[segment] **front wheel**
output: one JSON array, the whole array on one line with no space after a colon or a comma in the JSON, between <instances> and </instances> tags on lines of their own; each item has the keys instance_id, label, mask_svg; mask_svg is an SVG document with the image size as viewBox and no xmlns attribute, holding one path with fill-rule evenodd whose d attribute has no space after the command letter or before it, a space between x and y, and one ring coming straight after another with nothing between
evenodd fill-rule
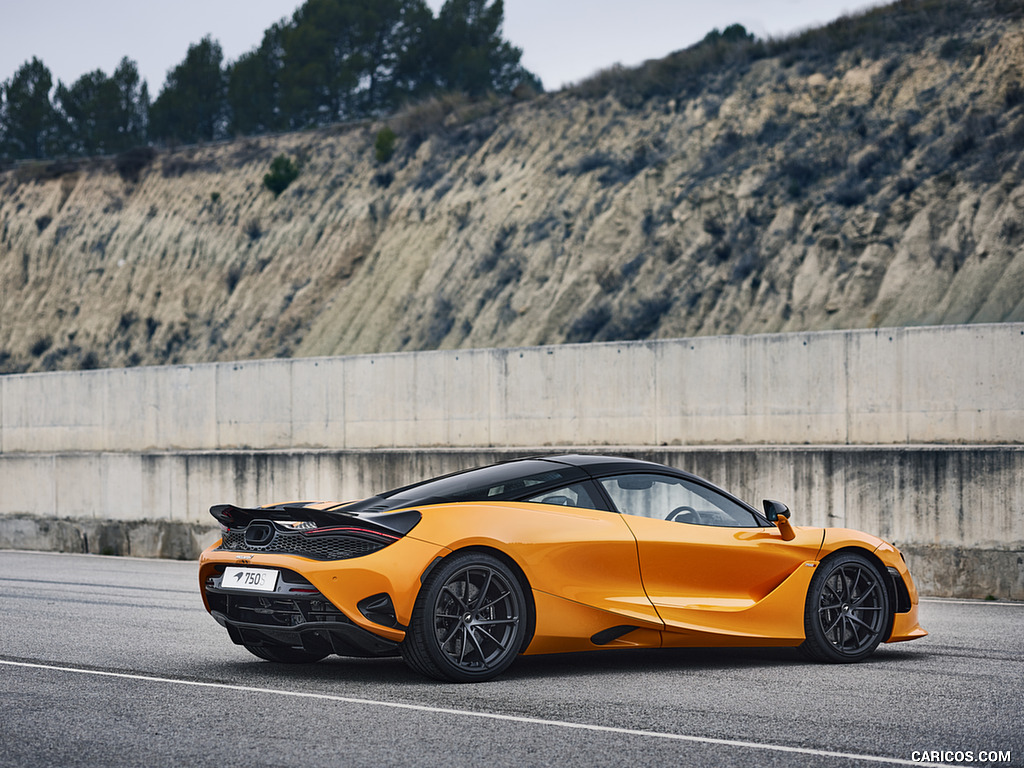
<instances>
[{"instance_id":1,"label":"front wheel","mask_svg":"<svg viewBox=\"0 0 1024 768\"><path fill-rule=\"evenodd\" d=\"M892 619L892 611L885 583L876 566L865 557L853 552L835 555L822 561L811 581L805 605L805 642L800 646L804 653L814 660L837 663L861 661L871 654L889 631Z\"/></svg>"},{"instance_id":2,"label":"front wheel","mask_svg":"<svg viewBox=\"0 0 1024 768\"><path fill-rule=\"evenodd\" d=\"M505 671L514 661L522 646L528 622L527 600L519 580L508 565L489 553L471 551L451 555L435 567L426 580L414 606L411 624L401 648L403 657L411 668L429 677L456 682L479 682L491 679Z\"/></svg>"}]
</instances>

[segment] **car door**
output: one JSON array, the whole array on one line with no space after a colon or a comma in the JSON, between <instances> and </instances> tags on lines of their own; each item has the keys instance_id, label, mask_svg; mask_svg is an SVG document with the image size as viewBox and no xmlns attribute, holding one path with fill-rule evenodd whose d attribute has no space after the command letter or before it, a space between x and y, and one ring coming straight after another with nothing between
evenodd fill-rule
<instances>
[{"instance_id":1,"label":"car door","mask_svg":"<svg viewBox=\"0 0 1024 768\"><path fill-rule=\"evenodd\" d=\"M532 573L531 584L538 590L550 592L577 603L599 609L632 621L661 624L660 617L644 591L633 534L621 514L608 508L598 488L589 481L549 489L522 499L512 525L523 525L519 533L505 532L508 539L520 542L514 546Z\"/></svg>"},{"instance_id":2,"label":"car door","mask_svg":"<svg viewBox=\"0 0 1024 768\"><path fill-rule=\"evenodd\" d=\"M756 607L798 571L803 563L815 560L822 541L822 529L796 528L797 538L785 542L778 531L741 504L713 488L688 479L652 473L639 473L602 478L599 482L636 537L644 589L668 628L735 633L740 627L746 635L776 636L779 632L777 615L763 627ZM792 623L787 615L787 631L803 632ZM792 615L802 622L802 601Z\"/></svg>"}]
</instances>

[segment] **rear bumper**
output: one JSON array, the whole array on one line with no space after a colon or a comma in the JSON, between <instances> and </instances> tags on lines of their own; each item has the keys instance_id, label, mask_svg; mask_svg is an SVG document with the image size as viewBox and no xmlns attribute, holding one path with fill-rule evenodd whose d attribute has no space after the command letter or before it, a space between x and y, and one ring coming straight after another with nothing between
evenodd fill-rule
<instances>
[{"instance_id":1,"label":"rear bumper","mask_svg":"<svg viewBox=\"0 0 1024 768\"><path fill-rule=\"evenodd\" d=\"M226 628L232 641L240 645L268 645L301 648L310 652L362 657L394 656L399 654L399 644L376 636L354 625L345 618L327 625L323 623L306 623L284 628L235 620L218 611L210 613L216 621Z\"/></svg>"},{"instance_id":2,"label":"rear bumper","mask_svg":"<svg viewBox=\"0 0 1024 768\"><path fill-rule=\"evenodd\" d=\"M214 620L226 628L233 642L240 645L268 645L298 648L314 653L366 657L394 655L398 653L398 643L378 636L358 626L307 581L293 572L284 572L280 587L274 593L222 588L220 575L210 577L204 587L204 594Z\"/></svg>"},{"instance_id":3,"label":"rear bumper","mask_svg":"<svg viewBox=\"0 0 1024 768\"><path fill-rule=\"evenodd\" d=\"M332 561L318 561L292 555L262 553L242 554L221 550L215 545L206 550L200 558L199 582L204 601L211 614L221 613L225 621L236 625L240 630L249 624L257 624L256 628L248 627L249 632L266 632L268 606L257 603L259 596L267 597L267 593L220 589L219 578L225 566L240 565L277 570L303 582L302 588L316 590L317 595L307 595L310 599L324 604L323 610L303 602L300 595L285 595L293 604L276 606L292 618L277 622L273 629L278 633L284 630L298 633L299 637L308 636L309 627L301 628L304 623L317 622L316 630L327 631L339 643L354 635L348 628L338 628L343 624L352 625L366 635L389 642L395 647L403 641L421 582L421 576L435 558L447 554L447 549L406 537L376 552L359 557ZM247 594L257 601L247 611L245 601L238 601L240 615L226 609L215 595ZM391 617L383 621L375 609L367 609L365 602L384 595L390 599ZM355 646L376 647L375 643L358 641ZM282 576L282 585L292 577ZM291 647L301 647L301 642L294 642Z\"/></svg>"}]
</instances>

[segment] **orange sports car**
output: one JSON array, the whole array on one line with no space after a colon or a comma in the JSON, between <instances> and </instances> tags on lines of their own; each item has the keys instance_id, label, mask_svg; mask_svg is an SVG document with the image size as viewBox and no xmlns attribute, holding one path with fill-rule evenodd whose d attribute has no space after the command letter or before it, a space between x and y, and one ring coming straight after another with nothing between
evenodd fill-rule
<instances>
[{"instance_id":1,"label":"orange sports car","mask_svg":"<svg viewBox=\"0 0 1024 768\"><path fill-rule=\"evenodd\" d=\"M766 500L762 513L697 476L655 463L607 456L565 455L515 460L435 478L351 503L297 502L247 509L224 504L210 508L222 528L222 539L202 554L198 576L205 606L233 640L261 658L277 662L314 662L330 654L365 656L401 655L412 669L430 677L453 681L484 681L503 673L518 655L637 647L798 646L812 659L833 662L860 662L881 643L911 640L927 634L919 625L917 592L901 554L886 541L854 530L791 526L786 505Z\"/></svg>"}]
</instances>

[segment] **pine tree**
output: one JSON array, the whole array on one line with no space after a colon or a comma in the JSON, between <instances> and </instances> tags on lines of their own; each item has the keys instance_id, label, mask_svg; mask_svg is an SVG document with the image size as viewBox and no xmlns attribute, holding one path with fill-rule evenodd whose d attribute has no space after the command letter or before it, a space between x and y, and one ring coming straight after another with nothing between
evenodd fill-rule
<instances>
[{"instance_id":1,"label":"pine tree","mask_svg":"<svg viewBox=\"0 0 1024 768\"><path fill-rule=\"evenodd\" d=\"M59 82L55 92L55 105L59 112L58 128L61 150L67 154L88 156L116 153L144 143L148 104L148 89L140 80L136 64L128 58L123 58L113 76L108 78L101 69L82 75L70 88Z\"/></svg>"},{"instance_id":2,"label":"pine tree","mask_svg":"<svg viewBox=\"0 0 1024 768\"><path fill-rule=\"evenodd\" d=\"M33 57L31 61L22 65L11 79L3 84L4 102L3 120L4 130L4 154L12 158L27 158L40 159L48 156L58 141L58 123L57 114L51 102L52 75L40 59Z\"/></svg>"},{"instance_id":3,"label":"pine tree","mask_svg":"<svg viewBox=\"0 0 1024 768\"><path fill-rule=\"evenodd\" d=\"M229 130L232 135L252 135L283 129L284 123L280 107L280 78L284 54L282 39L285 28L284 24L275 24L266 31L259 47L243 55L227 69L227 100L229 111Z\"/></svg>"},{"instance_id":4,"label":"pine tree","mask_svg":"<svg viewBox=\"0 0 1024 768\"><path fill-rule=\"evenodd\" d=\"M418 68L432 16L424 0L308 0L296 13L283 35L284 58L281 73L281 107L293 127L322 124L383 113L393 110L402 99L417 91L420 82Z\"/></svg>"},{"instance_id":5,"label":"pine tree","mask_svg":"<svg viewBox=\"0 0 1024 768\"><path fill-rule=\"evenodd\" d=\"M501 32L503 21L503 0L447 0L432 27L430 45L433 86L442 90L461 91L475 98L490 92L509 94L521 83L526 83L541 91L539 80L520 65L522 51L503 39Z\"/></svg>"},{"instance_id":6,"label":"pine tree","mask_svg":"<svg viewBox=\"0 0 1024 768\"><path fill-rule=\"evenodd\" d=\"M208 36L190 47L183 62L170 71L164 87L150 109L150 133L153 138L193 143L221 138L226 135L226 79L222 66L223 56L220 44Z\"/></svg>"}]
</instances>

